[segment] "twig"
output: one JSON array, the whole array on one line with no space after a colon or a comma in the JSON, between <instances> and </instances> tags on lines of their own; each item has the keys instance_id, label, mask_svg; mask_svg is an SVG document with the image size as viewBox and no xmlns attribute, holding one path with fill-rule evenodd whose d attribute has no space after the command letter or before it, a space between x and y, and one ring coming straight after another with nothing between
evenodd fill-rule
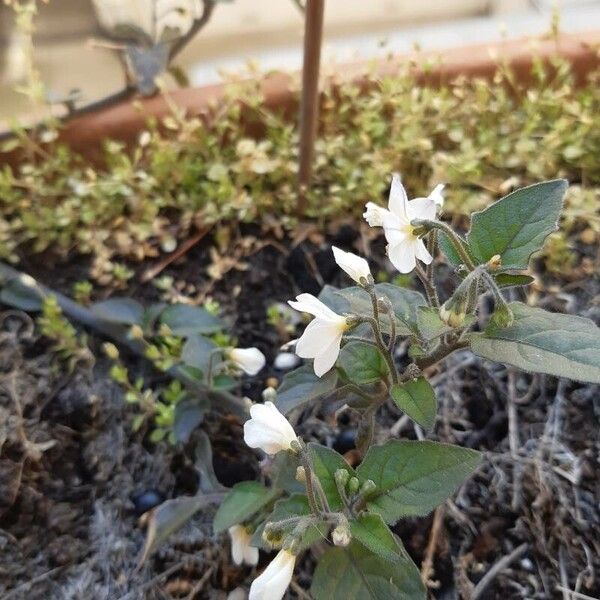
<instances>
[{"instance_id":1,"label":"twig","mask_svg":"<svg viewBox=\"0 0 600 600\"><path fill-rule=\"evenodd\" d=\"M12 590L2 597L2 600L9 600L10 598L17 597L20 593L28 591L32 587L38 583L50 577L59 571L64 569L67 565L62 565L46 572L40 575L29 581L25 582Z\"/></svg>"},{"instance_id":2,"label":"twig","mask_svg":"<svg viewBox=\"0 0 600 600\"><path fill-rule=\"evenodd\" d=\"M439 584L431 580L433 573L433 561L438 543L438 539L441 531L444 518L444 505L440 505L435 511L432 526L424 560L423 560L421 568L421 578L425 586L430 587L438 587Z\"/></svg>"},{"instance_id":3,"label":"twig","mask_svg":"<svg viewBox=\"0 0 600 600\"><path fill-rule=\"evenodd\" d=\"M514 369L508 368L508 405L507 410L508 414L509 436L509 444L511 456L514 459L517 455L520 446L518 428L518 415L516 401L516 374ZM521 497L521 470L518 462L515 462L513 468L513 485L511 505L512 510L517 512L520 505Z\"/></svg>"},{"instance_id":4,"label":"twig","mask_svg":"<svg viewBox=\"0 0 600 600\"><path fill-rule=\"evenodd\" d=\"M525 553L529 547L527 543L523 543L515 549L509 554L497 561L479 582L474 589L470 600L478 600L498 574L511 564L515 560Z\"/></svg>"},{"instance_id":5,"label":"twig","mask_svg":"<svg viewBox=\"0 0 600 600\"><path fill-rule=\"evenodd\" d=\"M579 592L573 591L558 584L555 588L563 593L563 598L567 597L567 600L598 600L598 599L588 595Z\"/></svg>"},{"instance_id":6,"label":"twig","mask_svg":"<svg viewBox=\"0 0 600 600\"><path fill-rule=\"evenodd\" d=\"M214 566L210 566L190 592L185 600L193 600L197 593L199 593L204 586L207 581L212 574L214 570Z\"/></svg>"},{"instance_id":7,"label":"twig","mask_svg":"<svg viewBox=\"0 0 600 600\"><path fill-rule=\"evenodd\" d=\"M173 252L153 266L150 267L143 272L140 278L141 282L145 283L153 279L161 273L166 268L171 264L189 251L189 250L203 239L210 229L209 227L204 227L193 236L185 241Z\"/></svg>"},{"instance_id":8,"label":"twig","mask_svg":"<svg viewBox=\"0 0 600 600\"><path fill-rule=\"evenodd\" d=\"M569 589L568 576L565 563L564 554L564 547L560 544L559 551L559 570L561 582L561 587L563 598L565 600L571 600L570 594L568 591Z\"/></svg>"},{"instance_id":9,"label":"twig","mask_svg":"<svg viewBox=\"0 0 600 600\"><path fill-rule=\"evenodd\" d=\"M185 567L186 563L186 560L182 560L151 579L135 591L138 594L137 597L142 597L140 594L152 588L153 586L172 574ZM117 599L119 600L126 600L131 597L134 592L133 590L128 592L122 596Z\"/></svg>"}]
</instances>

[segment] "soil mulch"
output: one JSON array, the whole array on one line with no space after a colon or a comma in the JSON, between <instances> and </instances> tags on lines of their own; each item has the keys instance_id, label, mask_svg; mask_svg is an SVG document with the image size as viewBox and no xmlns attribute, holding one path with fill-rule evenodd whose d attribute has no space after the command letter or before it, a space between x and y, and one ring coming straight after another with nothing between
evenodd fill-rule
<instances>
[{"instance_id":1,"label":"soil mulch","mask_svg":"<svg viewBox=\"0 0 600 600\"><path fill-rule=\"evenodd\" d=\"M227 538L211 534L211 510L203 512L139 566L144 539L144 512L163 500L197 492L199 481L190 447L175 448L165 443L155 444L131 430L132 408L124 403L121 390L107 377L108 365L101 357L93 367L80 367L71 372L59 366L28 315L8 309L0 315L0 594L2 599L218 599L233 598L252 581L252 570L231 566ZM600 399L598 387L527 374L480 360L466 351L455 354L430 373L439 400L439 417L430 438L484 450L484 464L450 501L427 518L403 520L396 528L411 555L428 575L432 597L443 599L569 598L568 589L581 593L577 598L600 597ZM245 232L248 249L219 281L206 276L211 241L206 239L163 273L174 277L175 286L191 296L210 295L221 303L224 315L241 346L258 345L272 365L283 338L266 321L266 310L273 302L284 302L302 291L317 293L324 283L344 284L329 252L331 243L364 251L365 237L344 225L328 239L309 233L294 241ZM241 423L231 416L215 414L202 425L213 441L215 472L225 485L257 477L259 457L243 445ZM600 282L584 275L563 282L543 274L537 291L538 303L548 309L575 312L600 321ZM324 406L313 406L295 417L300 435L334 446L355 461L353 416L343 412L336 421ZM389 405L378 414L380 440L390 435L414 439L423 435L407 418ZM67 292L86 267L81 264L61 265L58 278L39 262L28 270L52 287ZM306 598L315 559L307 554L299 564L289 598ZM284 375L269 365L256 379L243 381L242 393L258 401L263 387ZM158 299L159 292L151 285L133 285L127 292L144 302ZM372 264L386 271L381 239L370 244ZM141 361L137 367L151 383L157 376ZM595 248L577 247L581 255L594 257ZM511 290L514 297L524 299L524 290ZM448 271L442 284L452 289ZM101 340L90 338L93 350Z\"/></svg>"}]
</instances>

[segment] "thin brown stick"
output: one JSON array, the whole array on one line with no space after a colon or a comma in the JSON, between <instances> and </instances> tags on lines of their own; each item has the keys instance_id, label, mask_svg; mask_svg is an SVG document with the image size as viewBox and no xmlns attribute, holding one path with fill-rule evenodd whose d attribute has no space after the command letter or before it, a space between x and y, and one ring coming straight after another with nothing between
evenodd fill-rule
<instances>
[{"instance_id":1,"label":"thin brown stick","mask_svg":"<svg viewBox=\"0 0 600 600\"><path fill-rule=\"evenodd\" d=\"M154 265L145 270L141 275L140 280L145 283L155 278L166 268L171 264L189 251L189 250L203 239L210 229L209 227L204 227L193 236L182 243L176 250Z\"/></svg>"},{"instance_id":2,"label":"thin brown stick","mask_svg":"<svg viewBox=\"0 0 600 600\"><path fill-rule=\"evenodd\" d=\"M198 593L199 593L206 583L212 574L214 570L214 566L210 566L198 582L192 589L185 600L193 600Z\"/></svg>"},{"instance_id":3,"label":"thin brown stick","mask_svg":"<svg viewBox=\"0 0 600 600\"><path fill-rule=\"evenodd\" d=\"M473 591L471 598L471 600L477 600L482 597L482 595L498 574L511 564L515 560L525 553L529 547L527 543L524 543L517 547L509 554L503 557L494 564L486 574L479 582Z\"/></svg>"},{"instance_id":4,"label":"thin brown stick","mask_svg":"<svg viewBox=\"0 0 600 600\"><path fill-rule=\"evenodd\" d=\"M437 587L438 584L432 581L432 577L434 572L433 567L433 562L444 518L444 505L440 505L435 511L432 526L428 543L426 550L425 557L422 563L421 570L421 578L425 586L430 587Z\"/></svg>"},{"instance_id":5,"label":"thin brown stick","mask_svg":"<svg viewBox=\"0 0 600 600\"><path fill-rule=\"evenodd\" d=\"M324 0L307 0L305 14L304 55L302 78L302 92L300 113L299 171L300 209L304 203L304 193L310 182L314 155L314 147L317 130L319 93L319 77L324 15Z\"/></svg>"}]
</instances>

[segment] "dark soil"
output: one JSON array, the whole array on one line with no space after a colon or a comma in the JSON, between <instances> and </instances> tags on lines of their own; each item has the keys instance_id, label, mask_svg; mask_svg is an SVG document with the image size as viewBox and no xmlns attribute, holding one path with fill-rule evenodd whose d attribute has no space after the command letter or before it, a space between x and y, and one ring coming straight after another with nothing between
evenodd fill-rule
<instances>
[{"instance_id":1,"label":"dark soil","mask_svg":"<svg viewBox=\"0 0 600 600\"><path fill-rule=\"evenodd\" d=\"M138 567L144 540L144 511L163 500L197 492L199 480L189 449L149 443L143 435L131 432L132 409L123 402L121 390L107 376L107 365L101 357L93 368L79 367L72 374L51 355L27 314L6 310L0 320L0 592L6 599L116 599L223 598L240 586L246 589L254 573L230 564L227 538L211 534L211 510L204 511ZM514 371L460 351L431 373L439 399L439 417L430 437L486 451L483 466L442 509L425 519L406 519L395 528L417 563L431 559L430 591L436 599L471 598L478 583L503 558L518 550L511 562L498 570L479 599L526 599L567 598L559 586L593 598L600 596L600 405L598 388ZM284 302L303 291L317 293L324 283L345 284L331 258L330 243L371 254L373 271L387 271L381 239L364 248L365 236L344 224L326 239L309 230L295 242L250 228L232 239L227 251L232 255L241 247L238 264L217 281L207 276L211 240L207 239L162 273L174 277L176 287L199 300L209 295L221 303L223 314L241 346L258 345L271 365L284 339L266 321L266 309L274 302ZM215 413L203 425L213 444L215 472L225 486L258 476L258 457L243 445L241 423L233 416ZM576 271L565 282L543 276L536 290L537 302L548 309L575 312L600 321L600 286L598 279ZM297 416L297 431L305 438L332 445L355 462L353 418L343 413L336 423L325 407L316 406ZM88 267L84 263L48 267L41 262L26 265L41 281L67 293ZM377 437L417 437L421 432L391 406L380 412ZM269 365L257 378L243 381L242 394L259 401L261 390L284 375ZM298 587L308 589L314 558L306 555L298 569L290 597L304 597ZM147 303L159 298L157 288L132 282L127 293ZM580 247L580 254L596 260L594 248ZM514 297L524 299L525 290L510 290ZM443 286L450 290L451 279L444 275ZM90 340L94 350L100 340Z\"/></svg>"}]
</instances>

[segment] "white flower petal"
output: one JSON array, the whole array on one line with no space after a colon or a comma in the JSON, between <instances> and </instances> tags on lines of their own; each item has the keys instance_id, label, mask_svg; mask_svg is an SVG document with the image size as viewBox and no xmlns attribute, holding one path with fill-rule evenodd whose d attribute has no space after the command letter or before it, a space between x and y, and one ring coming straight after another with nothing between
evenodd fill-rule
<instances>
[{"instance_id":1,"label":"white flower petal","mask_svg":"<svg viewBox=\"0 0 600 600\"><path fill-rule=\"evenodd\" d=\"M245 527L241 525L234 525L228 529L231 540L231 548L232 558L235 564L238 565L245 563L252 566L256 565L258 561L258 548L253 547L250 545L252 537L251 535Z\"/></svg>"},{"instance_id":2,"label":"white flower petal","mask_svg":"<svg viewBox=\"0 0 600 600\"><path fill-rule=\"evenodd\" d=\"M342 332L340 332L338 336L316 356L314 362L314 370L316 375L320 377L329 371L335 363L339 355L342 336Z\"/></svg>"},{"instance_id":3,"label":"white flower petal","mask_svg":"<svg viewBox=\"0 0 600 600\"><path fill-rule=\"evenodd\" d=\"M325 346L327 346L343 332L342 327L336 324L322 321L318 319L314 319L306 328L296 345L296 354L302 358L313 358L319 354Z\"/></svg>"},{"instance_id":4,"label":"white flower petal","mask_svg":"<svg viewBox=\"0 0 600 600\"><path fill-rule=\"evenodd\" d=\"M443 190L445 186L444 184L438 184L434 189L427 197L433 200L436 205L441 208L444 203Z\"/></svg>"},{"instance_id":5,"label":"white flower petal","mask_svg":"<svg viewBox=\"0 0 600 600\"><path fill-rule=\"evenodd\" d=\"M387 215L389 215L390 211L373 203L374 202L368 202L366 205L366 210L363 216L367 222L371 227L382 226Z\"/></svg>"},{"instance_id":6,"label":"white flower petal","mask_svg":"<svg viewBox=\"0 0 600 600\"><path fill-rule=\"evenodd\" d=\"M355 282L360 283L362 279L367 279L371 275L369 265L365 259L357 255L350 252L346 252L334 246L332 248L334 258L339 267L349 275Z\"/></svg>"},{"instance_id":7,"label":"white flower petal","mask_svg":"<svg viewBox=\"0 0 600 600\"><path fill-rule=\"evenodd\" d=\"M265 357L261 351L253 347L251 348L235 348L229 351L228 355L231 361L232 361L247 374L253 376L257 374L264 366L266 362Z\"/></svg>"},{"instance_id":8,"label":"white flower petal","mask_svg":"<svg viewBox=\"0 0 600 600\"><path fill-rule=\"evenodd\" d=\"M275 454L281 450L287 450L291 448L291 443L297 438L292 426L287 420L279 411L272 402L265 402L263 405L259 404L253 405L250 409L250 419L244 423L244 439L246 444L252 448L259 448L268 454Z\"/></svg>"},{"instance_id":9,"label":"white flower petal","mask_svg":"<svg viewBox=\"0 0 600 600\"><path fill-rule=\"evenodd\" d=\"M249 600L281 600L283 597L291 581L295 564L296 556L285 550L280 550L276 557L267 567L259 577L254 580L251 586L249 594Z\"/></svg>"},{"instance_id":10,"label":"white flower petal","mask_svg":"<svg viewBox=\"0 0 600 600\"><path fill-rule=\"evenodd\" d=\"M407 214L409 222L410 222L416 219L431 220L435 219L437 210L437 206L433 199L429 198L417 198L407 202Z\"/></svg>"},{"instance_id":11,"label":"white flower petal","mask_svg":"<svg viewBox=\"0 0 600 600\"><path fill-rule=\"evenodd\" d=\"M297 296L295 301L288 301L288 303L291 307L300 312L305 312L311 314L316 317L326 320L334 320L343 318L338 315L312 294L304 293Z\"/></svg>"},{"instance_id":12,"label":"white flower petal","mask_svg":"<svg viewBox=\"0 0 600 600\"><path fill-rule=\"evenodd\" d=\"M388 246L388 257L396 269L402 273L410 273L416 266L416 253L415 240L408 238L403 242L393 246L392 245Z\"/></svg>"},{"instance_id":13,"label":"white flower petal","mask_svg":"<svg viewBox=\"0 0 600 600\"><path fill-rule=\"evenodd\" d=\"M388 207L391 212L402 218L406 216L407 212L406 205L408 201L407 195L404 187L401 182L400 176L397 174L393 174L388 203Z\"/></svg>"},{"instance_id":14,"label":"white flower petal","mask_svg":"<svg viewBox=\"0 0 600 600\"><path fill-rule=\"evenodd\" d=\"M414 247L415 249L415 256L425 264L429 264L432 262L433 258L427 249L425 244L422 239L417 239Z\"/></svg>"}]
</instances>

